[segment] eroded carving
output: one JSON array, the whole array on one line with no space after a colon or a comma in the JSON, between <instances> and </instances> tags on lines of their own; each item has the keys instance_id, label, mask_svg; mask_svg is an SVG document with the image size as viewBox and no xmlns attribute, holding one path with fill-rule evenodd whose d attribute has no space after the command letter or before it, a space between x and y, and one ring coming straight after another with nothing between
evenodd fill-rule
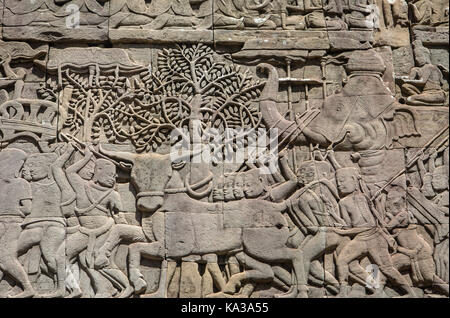
<instances>
[{"instance_id":1,"label":"eroded carving","mask_svg":"<svg viewBox=\"0 0 450 318\"><path fill-rule=\"evenodd\" d=\"M5 297L118 297L218 297L222 298L253 297L449 297L448 242L449 235L448 55L448 5L445 1L299 0L210 0L10 1L1 1L0 80L0 296Z\"/></svg>"}]
</instances>

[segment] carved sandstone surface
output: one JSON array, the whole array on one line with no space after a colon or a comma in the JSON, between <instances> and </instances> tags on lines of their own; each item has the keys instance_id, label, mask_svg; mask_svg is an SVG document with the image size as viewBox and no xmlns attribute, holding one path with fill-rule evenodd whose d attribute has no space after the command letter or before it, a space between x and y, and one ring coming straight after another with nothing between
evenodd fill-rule
<instances>
[{"instance_id":1,"label":"carved sandstone surface","mask_svg":"<svg viewBox=\"0 0 450 318\"><path fill-rule=\"evenodd\" d=\"M448 1L438 0L70 0L0 0L0 297L88 298L211 297L225 298L274 297L279 298L400 297L434 298L449 297L449 108Z\"/></svg>"}]
</instances>

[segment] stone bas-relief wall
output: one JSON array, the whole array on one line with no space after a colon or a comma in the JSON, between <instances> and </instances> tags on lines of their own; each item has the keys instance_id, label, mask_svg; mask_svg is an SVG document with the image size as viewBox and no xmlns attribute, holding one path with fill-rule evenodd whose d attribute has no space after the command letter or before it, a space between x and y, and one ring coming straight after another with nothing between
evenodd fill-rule
<instances>
[{"instance_id":1,"label":"stone bas-relief wall","mask_svg":"<svg viewBox=\"0 0 450 318\"><path fill-rule=\"evenodd\" d=\"M449 107L448 0L106 0L0 0L0 297L330 297L449 297L449 174L448 113Z\"/></svg>"}]
</instances>

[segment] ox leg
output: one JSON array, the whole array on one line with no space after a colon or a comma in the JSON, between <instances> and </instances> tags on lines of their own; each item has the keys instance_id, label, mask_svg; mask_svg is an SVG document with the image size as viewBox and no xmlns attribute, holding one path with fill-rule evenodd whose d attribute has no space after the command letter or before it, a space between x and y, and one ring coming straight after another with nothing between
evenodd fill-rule
<instances>
[{"instance_id":1,"label":"ox leg","mask_svg":"<svg viewBox=\"0 0 450 318\"><path fill-rule=\"evenodd\" d=\"M212 262L214 263L208 263L207 265L207 269L213 278L213 282L214 281L217 288L221 291L223 290L226 284L221 271L217 262Z\"/></svg>"},{"instance_id":2,"label":"ox leg","mask_svg":"<svg viewBox=\"0 0 450 318\"><path fill-rule=\"evenodd\" d=\"M286 292L292 289L292 274L288 271L282 267L278 265L272 266L275 275L273 283L275 284L275 286L282 290L286 291Z\"/></svg>"},{"instance_id":3,"label":"ox leg","mask_svg":"<svg viewBox=\"0 0 450 318\"><path fill-rule=\"evenodd\" d=\"M157 291L153 293L141 295L141 298L166 298L167 296L167 281L171 279L172 278L168 279L167 271L168 267L168 262L165 260L163 260L161 265L161 269L159 282ZM172 276L173 276L174 271L171 275Z\"/></svg>"}]
</instances>

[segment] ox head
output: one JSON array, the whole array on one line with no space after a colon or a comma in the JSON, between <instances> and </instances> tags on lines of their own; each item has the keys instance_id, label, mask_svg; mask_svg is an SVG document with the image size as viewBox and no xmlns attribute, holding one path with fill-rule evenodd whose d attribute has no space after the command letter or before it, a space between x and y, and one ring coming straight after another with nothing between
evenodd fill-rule
<instances>
[{"instance_id":1,"label":"ox head","mask_svg":"<svg viewBox=\"0 0 450 318\"><path fill-rule=\"evenodd\" d=\"M166 186L172 175L172 164L170 156L153 153L137 156L131 173L132 181L137 191L137 207L140 212L153 212L160 208L164 201L164 197Z\"/></svg>"},{"instance_id":2,"label":"ox head","mask_svg":"<svg viewBox=\"0 0 450 318\"><path fill-rule=\"evenodd\" d=\"M102 154L119 161L132 163L131 174L131 182L136 189L137 209L142 212L154 212L160 208L164 201L165 188L167 184L172 176L172 163L170 154L163 155L155 153L143 154L135 154L124 152L109 151L104 149L100 145L99 150Z\"/></svg>"}]
</instances>

